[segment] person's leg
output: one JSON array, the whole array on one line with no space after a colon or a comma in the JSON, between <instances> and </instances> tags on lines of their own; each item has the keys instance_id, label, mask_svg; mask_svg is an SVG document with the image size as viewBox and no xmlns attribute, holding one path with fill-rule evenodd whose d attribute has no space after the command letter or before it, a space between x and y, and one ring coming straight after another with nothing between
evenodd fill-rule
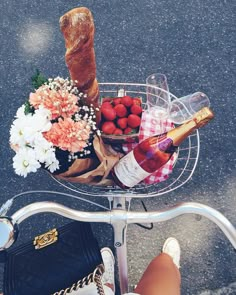
<instances>
[{"instance_id":1,"label":"person's leg","mask_svg":"<svg viewBox=\"0 0 236 295\"><path fill-rule=\"evenodd\" d=\"M181 278L179 268L180 248L177 240L173 238L168 238L163 247L163 253L162 253L151 261L134 291L135 292L142 295L180 295L180 288Z\"/></svg>"}]
</instances>

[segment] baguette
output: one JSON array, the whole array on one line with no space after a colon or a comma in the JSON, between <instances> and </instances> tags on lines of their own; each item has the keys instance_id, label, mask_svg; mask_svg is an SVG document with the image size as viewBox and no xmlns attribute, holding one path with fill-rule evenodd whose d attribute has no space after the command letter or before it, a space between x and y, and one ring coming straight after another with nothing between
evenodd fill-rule
<instances>
[{"instance_id":1,"label":"baguette","mask_svg":"<svg viewBox=\"0 0 236 295\"><path fill-rule=\"evenodd\" d=\"M96 77L96 64L94 46L94 34L95 30L93 18L92 14L88 8L84 7L79 7L71 10L65 14L60 18L60 28L63 34L65 41L66 52L65 55L65 60L72 80L76 81L75 83L78 89L87 95L85 103L88 105L93 104L93 106L98 107L99 105L99 88L98 83Z\"/></svg>"}]
</instances>

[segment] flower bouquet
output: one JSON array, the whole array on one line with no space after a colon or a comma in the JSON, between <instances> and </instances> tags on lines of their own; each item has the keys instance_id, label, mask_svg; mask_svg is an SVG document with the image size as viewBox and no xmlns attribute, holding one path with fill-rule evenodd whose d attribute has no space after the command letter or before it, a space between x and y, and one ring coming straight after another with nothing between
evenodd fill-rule
<instances>
[{"instance_id":1,"label":"flower bouquet","mask_svg":"<svg viewBox=\"0 0 236 295\"><path fill-rule=\"evenodd\" d=\"M17 111L15 120L13 122L10 131L10 144L16 153L13 159L13 164L16 174L26 177L31 172L35 172L42 167L51 173L60 177L65 176L78 180L81 182L91 182L91 170L93 176L98 176L94 171L95 168L99 167L103 159L108 157L100 138L100 132L96 125L96 115L100 109L86 105L86 99L87 95L79 91L74 81L58 77L54 79L46 79L38 72L33 78L33 85L38 87L35 91L30 93L29 98ZM104 170L99 176L104 176L106 174ZM112 163L116 159L111 154Z\"/></svg>"},{"instance_id":2,"label":"flower bouquet","mask_svg":"<svg viewBox=\"0 0 236 295\"><path fill-rule=\"evenodd\" d=\"M29 99L18 110L16 114L16 118L13 122L10 132L10 141L11 145L16 152L16 154L13 159L13 166L17 174L26 177L29 172L35 172L42 166L52 172L60 172L68 168L69 163L73 159L86 156L91 153L92 140L95 134L99 134L95 120L96 116L93 107L83 105L84 94L78 91L73 82L73 81L58 77L54 79L50 79L29 95ZM68 165L63 160L66 156L68 160Z\"/></svg>"}]
</instances>

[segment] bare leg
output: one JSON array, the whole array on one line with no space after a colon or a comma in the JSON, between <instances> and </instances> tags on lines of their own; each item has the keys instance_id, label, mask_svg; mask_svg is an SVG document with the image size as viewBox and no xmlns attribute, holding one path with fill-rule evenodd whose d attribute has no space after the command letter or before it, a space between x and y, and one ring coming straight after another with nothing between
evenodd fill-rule
<instances>
[{"instance_id":1,"label":"bare leg","mask_svg":"<svg viewBox=\"0 0 236 295\"><path fill-rule=\"evenodd\" d=\"M135 292L142 295L180 295L180 290L181 278L179 270L173 262L173 260L168 254L162 253L153 259L147 268L137 286L134 291Z\"/></svg>"}]
</instances>

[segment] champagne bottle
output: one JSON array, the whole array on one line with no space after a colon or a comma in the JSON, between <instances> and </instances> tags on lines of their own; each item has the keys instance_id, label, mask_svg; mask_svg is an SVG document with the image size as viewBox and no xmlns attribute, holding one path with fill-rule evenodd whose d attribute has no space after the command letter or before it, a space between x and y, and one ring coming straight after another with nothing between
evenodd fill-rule
<instances>
[{"instance_id":1,"label":"champagne bottle","mask_svg":"<svg viewBox=\"0 0 236 295\"><path fill-rule=\"evenodd\" d=\"M213 112L207 107L205 107L195 114L192 119L181 125L165 133L147 138L140 143L130 152L121 159L113 168L111 174L115 183L125 190L134 186L167 163L180 144L196 129L202 127L208 123L214 116Z\"/></svg>"}]
</instances>

